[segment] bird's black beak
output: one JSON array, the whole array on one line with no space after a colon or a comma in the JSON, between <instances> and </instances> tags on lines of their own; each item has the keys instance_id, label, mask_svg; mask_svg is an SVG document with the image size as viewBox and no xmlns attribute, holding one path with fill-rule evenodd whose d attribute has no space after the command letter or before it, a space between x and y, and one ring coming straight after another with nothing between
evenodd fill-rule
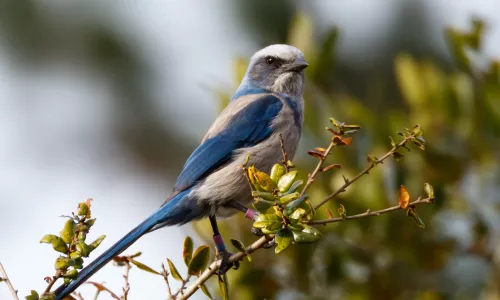
<instances>
[{"instance_id":1,"label":"bird's black beak","mask_svg":"<svg viewBox=\"0 0 500 300\"><path fill-rule=\"evenodd\" d=\"M287 64L285 68L286 68L286 71L299 72L306 68L309 65L306 60L302 58L298 58L292 63Z\"/></svg>"}]
</instances>

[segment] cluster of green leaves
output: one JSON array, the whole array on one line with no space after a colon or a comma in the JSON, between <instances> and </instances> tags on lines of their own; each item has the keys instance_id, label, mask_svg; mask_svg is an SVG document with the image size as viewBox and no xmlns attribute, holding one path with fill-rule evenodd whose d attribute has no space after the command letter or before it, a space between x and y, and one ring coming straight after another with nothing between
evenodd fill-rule
<instances>
[{"instance_id":1,"label":"cluster of green leaves","mask_svg":"<svg viewBox=\"0 0 500 300\"><path fill-rule=\"evenodd\" d=\"M78 277L78 270L83 268L84 258L89 257L90 253L99 246L106 236L102 235L90 243L86 243L87 235L89 231L96 221L96 219L91 217L91 211L90 207L91 198L85 202L79 203L77 211L70 216L66 216L67 220L58 235L48 234L41 239L39 243L47 243L52 245L53 249L61 254L55 259L54 267L56 270L56 275L49 281L50 287L58 278L63 278L66 285ZM36 291L31 291L30 295L25 298L28 300L46 300L55 299L55 295L49 291L44 292L40 297Z\"/></svg>"},{"instance_id":2,"label":"cluster of green leaves","mask_svg":"<svg viewBox=\"0 0 500 300\"><path fill-rule=\"evenodd\" d=\"M181 282L181 286L177 292L173 294L174 297L181 292L189 281L192 276L200 276L203 272L208 266L209 261L210 257L210 249L207 245L203 245L194 250L194 246L193 241L188 235L184 240L182 253L183 255L183 260L187 268L187 274L183 277L177 268L171 260L167 258L168 266L170 271L170 275L177 281ZM210 293L205 284L202 284L200 287L207 297L212 298ZM166 272L164 267L164 272L160 273L165 277L168 276L168 272ZM166 281L168 285L168 278Z\"/></svg>"},{"instance_id":3,"label":"cluster of green leaves","mask_svg":"<svg viewBox=\"0 0 500 300\"><path fill-rule=\"evenodd\" d=\"M299 189L304 181L297 179L298 171L295 170L286 172L286 166L279 164L275 164L272 168L270 174L257 170L253 165L247 168L247 174L253 188L252 195L255 200L253 207L261 213L254 220L253 227L259 229L265 234L275 234L275 240L276 244L275 253L280 253L289 247L292 242L300 244L303 243L312 243L318 240L322 235L319 230L304 223L313 219L315 211L306 194L301 195Z\"/></svg>"}]
</instances>

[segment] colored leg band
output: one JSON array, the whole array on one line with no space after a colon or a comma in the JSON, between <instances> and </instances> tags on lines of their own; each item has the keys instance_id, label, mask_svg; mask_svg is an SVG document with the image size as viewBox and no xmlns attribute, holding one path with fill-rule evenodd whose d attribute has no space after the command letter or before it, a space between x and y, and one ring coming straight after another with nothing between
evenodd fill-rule
<instances>
[{"instance_id":1,"label":"colored leg band","mask_svg":"<svg viewBox=\"0 0 500 300\"><path fill-rule=\"evenodd\" d=\"M215 244L218 251L221 252L225 251L226 249L224 241L221 235L219 234L215 235L214 234L213 239Z\"/></svg>"},{"instance_id":2,"label":"colored leg band","mask_svg":"<svg viewBox=\"0 0 500 300\"><path fill-rule=\"evenodd\" d=\"M251 220L254 220L255 216L256 218L257 213L256 211L249 208L248 208L245 214L245 217Z\"/></svg>"}]
</instances>

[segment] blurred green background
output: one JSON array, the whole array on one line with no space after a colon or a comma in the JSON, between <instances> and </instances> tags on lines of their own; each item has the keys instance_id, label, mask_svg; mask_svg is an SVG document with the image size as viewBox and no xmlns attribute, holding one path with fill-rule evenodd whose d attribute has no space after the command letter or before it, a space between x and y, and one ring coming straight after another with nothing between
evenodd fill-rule
<instances>
[{"instance_id":1,"label":"blurred green background","mask_svg":"<svg viewBox=\"0 0 500 300\"><path fill-rule=\"evenodd\" d=\"M420 123L428 144L425 153L415 149L399 162L390 159L326 206L334 212L341 202L350 214L387 207L397 203L399 185L406 185L414 199L423 193L423 182L430 182L436 190L437 204L417 208L427 227L421 230L402 212L321 227L325 237L316 244L295 246L278 256L268 249L253 254L254 262L229 273L231 297L239 299L500 299L500 150L500 62L492 59L500 45L490 42L489 32L498 32L500 23L485 18L460 1L382 1L346 3L283 1L218 1L211 4L193 1L182 4L150 4L148 9L137 3L64 3L25 1L1 1L0 10L0 86L3 155L1 177L4 181L0 225L13 224L16 230L2 230L0 240L37 246L38 232L32 238L30 226L18 225L12 216L20 216L26 205L54 219L84 197L99 194L100 222L124 229L115 235L104 229L110 244L161 203L190 152L238 85L250 54L271 43L289 43L301 49L310 63L306 73L306 115L300 154L294 159L304 178L317 162L305 152L315 147L327 145L329 135L324 129L330 117L364 127L351 146L335 149L329 162L342 164L343 169L319 176L309 193L312 199L321 199L342 184L341 174L351 177L366 166L367 154L382 155L390 148L389 137L404 128ZM240 215L223 222L222 234L249 243L256 239L250 232L250 223ZM8 267L24 293L51 270L49 264L38 264L29 278L21 275L18 261ZM165 255L180 252L182 237L191 230L173 234L163 233L163 251L147 263L155 267ZM162 299L165 290L142 291L138 274L132 289L131 299ZM193 226L204 241L211 243L208 222L202 220ZM460 27L445 28L446 22L461 14L466 16ZM486 15L500 5L493 2L478 1ZM16 256L2 245L0 258L4 264ZM33 205L40 192L57 204ZM44 190L41 178L53 174L54 187ZM157 20L180 14L178 26ZM78 73L77 84L67 80L64 72ZM155 242L150 238L149 243L138 246L146 255ZM24 153L36 153L34 162L23 158ZM43 82L56 71L55 84ZM116 220L105 216L105 210L116 212ZM1 287L0 298L9 297ZM210 288L217 294L215 279ZM133 214L144 204L144 212ZM100 279L109 281L110 272ZM53 225L40 228L49 232ZM63 132L52 138L50 132ZM111 187L100 193L102 186Z\"/></svg>"}]
</instances>

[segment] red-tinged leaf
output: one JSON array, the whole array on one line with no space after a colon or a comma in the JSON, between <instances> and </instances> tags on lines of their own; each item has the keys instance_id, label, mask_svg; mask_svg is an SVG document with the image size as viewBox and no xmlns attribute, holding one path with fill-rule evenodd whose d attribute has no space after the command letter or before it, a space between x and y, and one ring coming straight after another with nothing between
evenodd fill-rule
<instances>
[{"instance_id":1,"label":"red-tinged leaf","mask_svg":"<svg viewBox=\"0 0 500 300\"><path fill-rule=\"evenodd\" d=\"M158 275L162 275L161 274L150 267L142 263L132 259L129 260L129 261L140 269L147 272Z\"/></svg>"},{"instance_id":2,"label":"red-tinged leaf","mask_svg":"<svg viewBox=\"0 0 500 300\"><path fill-rule=\"evenodd\" d=\"M307 153L312 156L322 160L323 158L324 160L324 158L323 154L314 150L309 150Z\"/></svg>"},{"instance_id":3,"label":"red-tinged leaf","mask_svg":"<svg viewBox=\"0 0 500 300\"><path fill-rule=\"evenodd\" d=\"M345 208L341 203L340 206L337 211L338 211L338 214L343 218L341 219L346 219L347 215L346 215L347 213Z\"/></svg>"},{"instance_id":4,"label":"red-tinged leaf","mask_svg":"<svg viewBox=\"0 0 500 300\"><path fill-rule=\"evenodd\" d=\"M332 219L330 218L333 218L333 214L331 212L327 207L326 209L328 217L328 218Z\"/></svg>"},{"instance_id":5,"label":"red-tinged leaf","mask_svg":"<svg viewBox=\"0 0 500 300\"><path fill-rule=\"evenodd\" d=\"M325 172L334 168L336 168L340 169L341 167L341 165L339 164L332 164L328 166L322 168L321 171Z\"/></svg>"},{"instance_id":6,"label":"red-tinged leaf","mask_svg":"<svg viewBox=\"0 0 500 300\"><path fill-rule=\"evenodd\" d=\"M410 195L407 189L402 185L401 184L400 192L399 205L402 209L406 209L408 206L410 202Z\"/></svg>"},{"instance_id":7,"label":"red-tinged leaf","mask_svg":"<svg viewBox=\"0 0 500 300\"><path fill-rule=\"evenodd\" d=\"M345 137L347 138L343 138L342 140L345 146L346 145L350 145L352 142L352 137Z\"/></svg>"},{"instance_id":8,"label":"red-tinged leaf","mask_svg":"<svg viewBox=\"0 0 500 300\"><path fill-rule=\"evenodd\" d=\"M317 147L313 149L315 149L315 150L321 153L323 153L327 150L321 147Z\"/></svg>"},{"instance_id":9,"label":"red-tinged leaf","mask_svg":"<svg viewBox=\"0 0 500 300\"><path fill-rule=\"evenodd\" d=\"M120 300L120 296L119 298L117 295L102 284L95 282L90 281L86 281L85 284L89 284L92 285L97 288L98 291L100 292L104 291L109 293L113 299Z\"/></svg>"},{"instance_id":10,"label":"red-tinged leaf","mask_svg":"<svg viewBox=\"0 0 500 300\"><path fill-rule=\"evenodd\" d=\"M183 248L183 259L187 267L189 264L192 258L193 252L193 240L188 236L187 236L184 241Z\"/></svg>"}]
</instances>

